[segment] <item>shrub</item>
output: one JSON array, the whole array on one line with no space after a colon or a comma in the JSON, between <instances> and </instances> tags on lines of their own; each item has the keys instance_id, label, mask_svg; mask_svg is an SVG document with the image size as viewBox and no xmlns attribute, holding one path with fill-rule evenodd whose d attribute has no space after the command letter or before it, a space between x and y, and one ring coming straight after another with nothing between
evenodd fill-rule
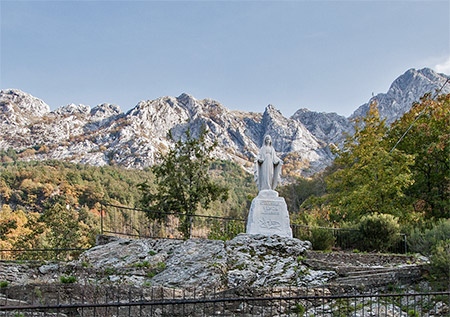
<instances>
[{"instance_id":1,"label":"shrub","mask_svg":"<svg viewBox=\"0 0 450 317\"><path fill-rule=\"evenodd\" d=\"M76 281L76 277L74 276L60 276L60 282L64 284L66 284L75 283Z\"/></svg>"},{"instance_id":2,"label":"shrub","mask_svg":"<svg viewBox=\"0 0 450 317\"><path fill-rule=\"evenodd\" d=\"M450 239L450 219L442 219L432 225L431 228L425 229L416 228L412 229L408 238L408 247L410 251L422 254L427 256L431 254L438 242L445 240Z\"/></svg>"},{"instance_id":3,"label":"shrub","mask_svg":"<svg viewBox=\"0 0 450 317\"><path fill-rule=\"evenodd\" d=\"M373 214L363 216L357 226L359 238L359 249L366 251L387 251L399 241L400 237L400 227L397 218L389 214L383 214L375 213Z\"/></svg>"},{"instance_id":4,"label":"shrub","mask_svg":"<svg viewBox=\"0 0 450 317\"><path fill-rule=\"evenodd\" d=\"M433 249L431 254L430 261L431 270L430 271L432 280L436 281L436 286L440 289L446 290L450 285L450 239L439 241Z\"/></svg>"},{"instance_id":5,"label":"shrub","mask_svg":"<svg viewBox=\"0 0 450 317\"><path fill-rule=\"evenodd\" d=\"M148 278L152 278L166 269L166 263L162 262L157 262L156 265L147 272L147 276Z\"/></svg>"},{"instance_id":6,"label":"shrub","mask_svg":"<svg viewBox=\"0 0 450 317\"><path fill-rule=\"evenodd\" d=\"M324 251L331 250L334 245L335 241L335 239L332 230L321 228L316 227L311 229L310 241L314 250L319 250Z\"/></svg>"}]
</instances>

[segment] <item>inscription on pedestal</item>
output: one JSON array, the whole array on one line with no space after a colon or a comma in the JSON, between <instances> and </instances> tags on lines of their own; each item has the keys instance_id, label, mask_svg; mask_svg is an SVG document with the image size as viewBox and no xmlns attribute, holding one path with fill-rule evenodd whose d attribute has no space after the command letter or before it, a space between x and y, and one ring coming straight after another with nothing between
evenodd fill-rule
<instances>
[{"instance_id":1,"label":"inscription on pedestal","mask_svg":"<svg viewBox=\"0 0 450 317\"><path fill-rule=\"evenodd\" d=\"M292 231L290 227L290 222L286 204L284 198L279 197L277 192L270 190L266 190L261 192L252 202L247 223L247 228L246 232L250 234L258 234L271 235L276 234L280 236L292 237Z\"/></svg>"}]
</instances>

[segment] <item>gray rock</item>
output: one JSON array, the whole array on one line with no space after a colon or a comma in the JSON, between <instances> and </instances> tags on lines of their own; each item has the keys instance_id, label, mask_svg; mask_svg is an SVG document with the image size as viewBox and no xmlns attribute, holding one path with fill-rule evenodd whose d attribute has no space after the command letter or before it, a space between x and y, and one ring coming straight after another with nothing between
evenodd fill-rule
<instances>
[{"instance_id":1,"label":"gray rock","mask_svg":"<svg viewBox=\"0 0 450 317\"><path fill-rule=\"evenodd\" d=\"M49 264L46 264L39 267L39 269L38 269L41 274L48 274L52 272L57 272L59 269L59 264L57 263L53 263Z\"/></svg>"},{"instance_id":2,"label":"gray rock","mask_svg":"<svg viewBox=\"0 0 450 317\"><path fill-rule=\"evenodd\" d=\"M119 282L120 278L112 276L119 272L127 276L120 281L130 283L130 275L141 276L136 282L141 285L146 283L151 285L175 288L184 288L213 289L220 290L239 286L260 287L282 285L302 285L315 279L318 274L313 270L307 268L301 261L301 255L312 246L309 242L287 237L241 234L232 240L226 242L213 240L193 239L187 241L162 239L154 240L150 239L130 240L119 239L104 245L97 246L87 251L80 256L79 263L90 267L115 273L107 277L109 282ZM334 275L330 272L322 274L317 279L316 284L324 283Z\"/></svg>"},{"instance_id":3,"label":"gray rock","mask_svg":"<svg viewBox=\"0 0 450 317\"><path fill-rule=\"evenodd\" d=\"M200 288L217 289L221 289L223 285L224 274L226 273L226 260L227 256L224 247L223 241L205 240L198 240L187 240L176 248L173 253L168 259L164 270L152 279L152 285L159 285L168 287L189 288L194 288L200 286Z\"/></svg>"}]
</instances>

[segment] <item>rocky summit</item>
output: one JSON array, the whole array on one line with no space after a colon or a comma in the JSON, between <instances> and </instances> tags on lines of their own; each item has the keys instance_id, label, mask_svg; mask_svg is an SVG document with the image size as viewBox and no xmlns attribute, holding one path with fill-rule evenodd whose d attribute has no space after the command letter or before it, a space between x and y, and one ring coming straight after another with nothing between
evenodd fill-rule
<instances>
[{"instance_id":1,"label":"rocky summit","mask_svg":"<svg viewBox=\"0 0 450 317\"><path fill-rule=\"evenodd\" d=\"M427 69L417 70L411 69L396 79L386 94L379 94L360 107L348 118L332 113L317 113L302 108L288 119L272 105L268 105L263 113L240 111L231 111L217 101L210 99L198 100L186 93L176 97L163 97L153 100L142 101L125 114L117 105L101 104L94 107L70 104L52 111L44 101L17 89L0 90L0 150L16 150L21 160L43 160L54 159L99 166L106 165L118 165L128 168L143 168L154 164L158 153L167 149L172 144L167 135L170 130L176 140L189 128L195 133L202 125L207 127L209 141L217 140L219 146L214 154L218 158L234 161L251 172L254 160L265 134L271 134L275 149L282 159L292 164L291 174L309 176L329 166L333 159L329 144L342 144L344 133L352 133L353 128L351 120L366 113L370 103L374 101L378 103L381 115L391 122L398 118L426 93L450 93L450 84L443 85L450 77Z\"/></svg>"}]
</instances>

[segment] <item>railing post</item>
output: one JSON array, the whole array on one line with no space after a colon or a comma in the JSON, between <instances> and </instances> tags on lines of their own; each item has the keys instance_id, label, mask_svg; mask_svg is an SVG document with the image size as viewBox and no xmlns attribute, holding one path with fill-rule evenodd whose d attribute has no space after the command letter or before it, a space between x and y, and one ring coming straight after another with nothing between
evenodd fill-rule
<instances>
[{"instance_id":1,"label":"railing post","mask_svg":"<svg viewBox=\"0 0 450 317\"><path fill-rule=\"evenodd\" d=\"M406 253L407 255L408 250L407 239L407 235L405 234L403 234L404 250L403 250L405 255Z\"/></svg>"},{"instance_id":2,"label":"railing post","mask_svg":"<svg viewBox=\"0 0 450 317\"><path fill-rule=\"evenodd\" d=\"M103 227L103 208L104 210L103 205L103 203L101 203L101 208L100 212L101 216L101 234L102 236L104 232Z\"/></svg>"}]
</instances>

